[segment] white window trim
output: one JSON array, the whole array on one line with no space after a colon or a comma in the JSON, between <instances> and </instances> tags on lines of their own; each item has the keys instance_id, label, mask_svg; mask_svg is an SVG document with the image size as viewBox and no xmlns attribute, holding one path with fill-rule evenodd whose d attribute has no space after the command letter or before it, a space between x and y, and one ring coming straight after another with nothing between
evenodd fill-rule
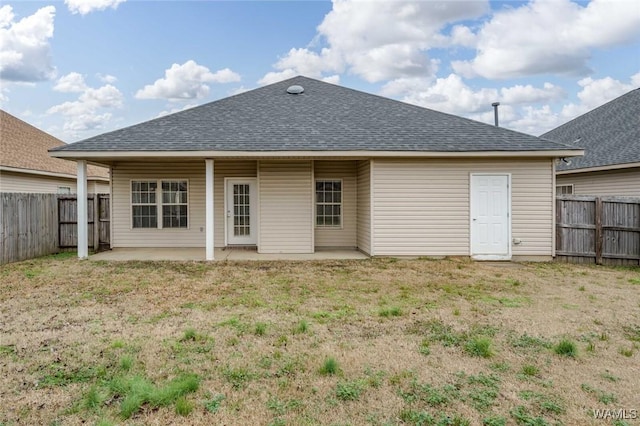
<instances>
[{"instance_id":1,"label":"white window trim","mask_svg":"<svg viewBox=\"0 0 640 426\"><path fill-rule=\"evenodd\" d=\"M57 193L65 195L73 193L71 191L71 187L69 186L58 186L57 189Z\"/></svg>"},{"instance_id":2,"label":"white window trim","mask_svg":"<svg viewBox=\"0 0 640 426\"><path fill-rule=\"evenodd\" d=\"M130 230L148 230L157 229L160 221L158 219L158 196L159 194L157 185L159 180L155 179L131 179L129 183L129 203L130 225ZM136 206L156 206L156 227L134 227L133 220L134 220L133 207ZM156 203L133 203L133 191L132 187L134 182L143 183L148 183L155 182L156 184L155 197L156 195Z\"/></svg>"},{"instance_id":3,"label":"white window trim","mask_svg":"<svg viewBox=\"0 0 640 426\"><path fill-rule=\"evenodd\" d=\"M130 226L130 230L137 232L142 232L156 229L160 230L164 229L168 232L175 232L189 230L191 226L190 207L191 203L190 199L191 195L189 178L138 178L138 179L129 179L129 204ZM167 228L163 228L163 214L162 207L165 205L162 201L162 182L186 182L187 186L187 227ZM157 223L157 228L133 228L133 205L156 205ZM132 182L156 182L156 204L134 204L132 201ZM165 204L168 205L183 205L181 204Z\"/></svg>"},{"instance_id":4,"label":"white window trim","mask_svg":"<svg viewBox=\"0 0 640 426\"><path fill-rule=\"evenodd\" d=\"M574 189L575 191L574 184L557 184L555 187L556 196L557 195L574 195ZM560 194L558 194L558 189L565 187L571 188L571 193L569 194L564 193Z\"/></svg>"},{"instance_id":5,"label":"white window trim","mask_svg":"<svg viewBox=\"0 0 640 426\"><path fill-rule=\"evenodd\" d=\"M313 212L314 228L320 230L340 230L344 229L344 217L343 219L344 211L344 182L342 178L314 178L313 203ZM340 182L341 186L340 196L341 194L340 203L340 225L317 225L317 210L318 202L316 196L316 186L317 182L329 182L327 181L336 182ZM336 204L334 203L328 203L331 204Z\"/></svg>"}]
</instances>

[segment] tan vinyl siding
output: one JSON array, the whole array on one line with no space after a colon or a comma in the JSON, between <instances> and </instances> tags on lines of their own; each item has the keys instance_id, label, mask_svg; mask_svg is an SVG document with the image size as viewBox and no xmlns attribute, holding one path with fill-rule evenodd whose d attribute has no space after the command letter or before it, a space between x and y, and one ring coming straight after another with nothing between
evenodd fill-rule
<instances>
[{"instance_id":1,"label":"tan vinyl siding","mask_svg":"<svg viewBox=\"0 0 640 426\"><path fill-rule=\"evenodd\" d=\"M258 177L259 193L259 253L310 253L314 252L313 233L313 226L312 161L260 161Z\"/></svg>"},{"instance_id":2,"label":"tan vinyl siding","mask_svg":"<svg viewBox=\"0 0 640 426\"><path fill-rule=\"evenodd\" d=\"M91 193L109 193L110 191L110 186L108 182L98 181L88 181L88 192Z\"/></svg>"},{"instance_id":3,"label":"tan vinyl siding","mask_svg":"<svg viewBox=\"0 0 640 426\"><path fill-rule=\"evenodd\" d=\"M314 175L315 179L331 179L342 180L342 226L338 228L315 228L315 247L356 247L356 161L314 161Z\"/></svg>"},{"instance_id":4,"label":"tan vinyl siding","mask_svg":"<svg viewBox=\"0 0 640 426\"><path fill-rule=\"evenodd\" d=\"M376 160L373 176L374 198L373 216L375 221L373 228L374 254L380 255L470 255L469 191L470 173L510 173L512 177L512 238L521 240L521 244L512 246L512 255L517 256L552 256L553 210L553 177L551 160L506 159L502 160L467 160L443 159L417 161L405 160Z\"/></svg>"},{"instance_id":5,"label":"tan vinyl siding","mask_svg":"<svg viewBox=\"0 0 640 426\"><path fill-rule=\"evenodd\" d=\"M253 178L257 177L257 161L253 160L214 160L214 227L215 231L214 238L214 243L215 247L225 247L225 226L226 216L224 208L225 187L224 178L242 177Z\"/></svg>"},{"instance_id":6,"label":"tan vinyl siding","mask_svg":"<svg viewBox=\"0 0 640 426\"><path fill-rule=\"evenodd\" d=\"M0 192L44 193L58 193L58 187L69 187L72 193L76 193L76 178L51 177L42 175L38 175L26 173L18 173L3 171L0 174Z\"/></svg>"},{"instance_id":7,"label":"tan vinyl siding","mask_svg":"<svg viewBox=\"0 0 640 426\"><path fill-rule=\"evenodd\" d=\"M609 196L629 196L640 197L640 168L633 168L633 169L605 171L601 172L578 173L574 174L556 176L556 185L566 185L573 184L573 194L578 195Z\"/></svg>"},{"instance_id":8,"label":"tan vinyl siding","mask_svg":"<svg viewBox=\"0 0 640 426\"><path fill-rule=\"evenodd\" d=\"M205 247L205 166L204 160L194 162L150 163L122 163L113 165L113 192L112 196L113 208L113 236L112 247ZM147 179L188 179L188 229L131 229L131 205L130 184L131 180L144 180Z\"/></svg>"},{"instance_id":9,"label":"tan vinyl siding","mask_svg":"<svg viewBox=\"0 0 640 426\"><path fill-rule=\"evenodd\" d=\"M365 160L357 162L357 228L356 237L357 247L362 251L368 254L371 254L371 241L370 237L371 231L371 220L370 216L371 210L371 194L370 187L371 183L370 174L371 169L369 160Z\"/></svg>"}]
</instances>

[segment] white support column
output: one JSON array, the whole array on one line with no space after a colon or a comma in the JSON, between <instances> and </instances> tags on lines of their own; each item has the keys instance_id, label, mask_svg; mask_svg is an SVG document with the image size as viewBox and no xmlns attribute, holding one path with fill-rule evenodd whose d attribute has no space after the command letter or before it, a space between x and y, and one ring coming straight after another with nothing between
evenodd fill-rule
<instances>
[{"instance_id":1,"label":"white support column","mask_svg":"<svg viewBox=\"0 0 640 426\"><path fill-rule=\"evenodd\" d=\"M214 260L214 159L205 159L206 169L206 181L205 185L206 199L206 221L205 225L206 241L206 261Z\"/></svg>"},{"instance_id":2,"label":"white support column","mask_svg":"<svg viewBox=\"0 0 640 426\"><path fill-rule=\"evenodd\" d=\"M87 184L87 165L86 160L77 160L77 226L78 234L77 251L79 259L88 259L88 217Z\"/></svg>"}]
</instances>

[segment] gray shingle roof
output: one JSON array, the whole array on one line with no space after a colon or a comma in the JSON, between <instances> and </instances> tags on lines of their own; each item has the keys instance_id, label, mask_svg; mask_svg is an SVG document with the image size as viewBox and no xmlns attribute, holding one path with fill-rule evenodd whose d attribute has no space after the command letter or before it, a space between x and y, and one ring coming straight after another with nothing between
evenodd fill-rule
<instances>
[{"instance_id":1,"label":"gray shingle roof","mask_svg":"<svg viewBox=\"0 0 640 426\"><path fill-rule=\"evenodd\" d=\"M636 89L576 118L561 126L542 135L541 137L572 145L579 146L585 149L585 156L577 158L572 158L569 165L563 163L558 166L557 170L570 170L640 162L640 89Z\"/></svg>"},{"instance_id":2,"label":"gray shingle roof","mask_svg":"<svg viewBox=\"0 0 640 426\"><path fill-rule=\"evenodd\" d=\"M62 151L254 151L264 152L295 151L433 151L438 152L567 150L567 146L529 135L497 127L304 77L299 76L290 79L139 124L97 136L56 149ZM304 93L297 95L288 94L286 90L291 84L304 86Z\"/></svg>"}]
</instances>

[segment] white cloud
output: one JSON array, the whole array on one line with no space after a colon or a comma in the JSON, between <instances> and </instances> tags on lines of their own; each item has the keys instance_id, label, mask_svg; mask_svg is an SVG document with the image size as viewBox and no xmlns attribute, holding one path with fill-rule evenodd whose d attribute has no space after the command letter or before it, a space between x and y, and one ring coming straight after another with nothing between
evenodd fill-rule
<instances>
[{"instance_id":1,"label":"white cloud","mask_svg":"<svg viewBox=\"0 0 640 426\"><path fill-rule=\"evenodd\" d=\"M125 0L65 0L65 3L70 11L74 14L78 14L85 15L94 11L100 11L104 10L108 8L116 9L120 3L127 1Z\"/></svg>"},{"instance_id":2,"label":"white cloud","mask_svg":"<svg viewBox=\"0 0 640 426\"><path fill-rule=\"evenodd\" d=\"M572 75L585 75L590 72L588 62L593 48L606 48L629 42L640 33L640 13L636 2L621 0L593 0L584 6L569 0L534 0L518 8L510 7L497 13L477 32L477 56L469 61L452 61L453 70L467 77L480 76L491 79L502 78L509 78L548 73Z\"/></svg>"},{"instance_id":3,"label":"white cloud","mask_svg":"<svg viewBox=\"0 0 640 426\"><path fill-rule=\"evenodd\" d=\"M175 64L170 68L165 71L165 77L157 80L152 85L147 85L142 89L138 90L134 97L141 99L165 99L174 100L199 99L208 96L210 88L206 83L222 83L237 82L241 80L240 75L227 68L218 71L213 74L207 67L197 64L194 60L190 60L181 65Z\"/></svg>"},{"instance_id":4,"label":"white cloud","mask_svg":"<svg viewBox=\"0 0 640 426\"><path fill-rule=\"evenodd\" d=\"M332 84L338 85L339 83L340 85L340 75L334 74L336 75L327 76L322 78L322 81Z\"/></svg>"},{"instance_id":5,"label":"white cloud","mask_svg":"<svg viewBox=\"0 0 640 426\"><path fill-rule=\"evenodd\" d=\"M566 104L563 108L561 112L562 117L567 121L616 98L639 86L640 72L630 78L630 83L625 83L610 77L595 80L589 77L583 79L577 82L583 88L576 94L581 103L576 104L572 103Z\"/></svg>"},{"instance_id":6,"label":"white cloud","mask_svg":"<svg viewBox=\"0 0 640 426\"><path fill-rule=\"evenodd\" d=\"M107 74L103 74L99 73L96 75L98 79L104 83L113 84L116 82L117 82L117 78L114 76Z\"/></svg>"},{"instance_id":7,"label":"white cloud","mask_svg":"<svg viewBox=\"0 0 640 426\"><path fill-rule=\"evenodd\" d=\"M53 88L55 91L71 93L78 92L82 92L88 89L83 77L80 73L72 72L60 78L59 78L56 84Z\"/></svg>"},{"instance_id":8,"label":"white cloud","mask_svg":"<svg viewBox=\"0 0 640 426\"><path fill-rule=\"evenodd\" d=\"M82 75L74 72L60 78L53 90L62 92L81 93L77 100L69 101L53 106L47 110L47 114L62 114L66 119L62 130L75 137L77 132L102 128L112 117L112 113L105 110L123 107L123 94L110 83L97 88L91 88L86 84Z\"/></svg>"},{"instance_id":9,"label":"white cloud","mask_svg":"<svg viewBox=\"0 0 640 426\"><path fill-rule=\"evenodd\" d=\"M470 28L462 25L457 25L452 28L450 39L450 43L453 45L457 45L467 47L475 47L477 40L477 36L472 32Z\"/></svg>"},{"instance_id":10,"label":"white cloud","mask_svg":"<svg viewBox=\"0 0 640 426\"><path fill-rule=\"evenodd\" d=\"M166 110L161 111L156 117L157 118L167 115L179 112L198 106L198 104L188 104L181 107L173 108Z\"/></svg>"},{"instance_id":11,"label":"white cloud","mask_svg":"<svg viewBox=\"0 0 640 426\"><path fill-rule=\"evenodd\" d=\"M547 82L544 84L542 88L536 88L531 85L517 85L510 87L501 89L500 94L499 101L505 103L513 105L556 101L566 97L566 93L563 88L559 87Z\"/></svg>"},{"instance_id":12,"label":"white cloud","mask_svg":"<svg viewBox=\"0 0 640 426\"><path fill-rule=\"evenodd\" d=\"M242 86L230 90L228 93L228 96L231 96L246 92L253 89Z\"/></svg>"},{"instance_id":13,"label":"white cloud","mask_svg":"<svg viewBox=\"0 0 640 426\"><path fill-rule=\"evenodd\" d=\"M428 80L416 81L407 81L406 87L411 89L404 93L403 101L445 112L462 115L469 115L469 114L491 109L491 103L497 101L499 97L499 90L490 88L483 88L475 91L470 87L465 84L461 77L455 74L450 74L447 78L437 78L434 83L429 85ZM386 90L393 86L393 82L389 85L385 86ZM397 90L405 87L405 85L396 86ZM410 83L414 83L413 88Z\"/></svg>"},{"instance_id":14,"label":"white cloud","mask_svg":"<svg viewBox=\"0 0 640 426\"><path fill-rule=\"evenodd\" d=\"M266 85L274 83L288 79L294 77L299 74L299 73L292 69L287 69L277 72L269 72L258 81L259 84ZM309 77L316 77L313 75L306 75Z\"/></svg>"},{"instance_id":15,"label":"white cloud","mask_svg":"<svg viewBox=\"0 0 640 426\"><path fill-rule=\"evenodd\" d=\"M563 88L548 82L539 87L531 85L517 85L499 88L472 88L459 75L451 74L445 78L432 79L426 78L404 78L392 80L383 87L381 94L387 96L399 96L403 101L440 111L454 114L490 124L495 121L491 104L496 101L500 101L499 118L501 126L536 135L541 134L620 96L640 86L640 72L630 77L629 82L624 82L608 77L600 79L586 78L579 80L576 84L581 88L577 95L578 102L567 101L567 93Z\"/></svg>"},{"instance_id":16,"label":"white cloud","mask_svg":"<svg viewBox=\"0 0 640 426\"><path fill-rule=\"evenodd\" d=\"M55 68L51 63L51 56L49 40L53 37L54 27L55 7L47 6L38 10L32 15L15 22L15 17L11 5L0 6L0 79L15 82L28 82L48 80L55 76Z\"/></svg>"},{"instance_id":17,"label":"white cloud","mask_svg":"<svg viewBox=\"0 0 640 426\"><path fill-rule=\"evenodd\" d=\"M504 122L506 126L517 130L536 135L540 135L608 102L640 86L640 73L630 76L630 82L626 83L609 77L598 79L587 78L579 80L577 84L582 88L577 94L578 102L561 103L556 105L549 103L536 107L530 105L521 107L516 116Z\"/></svg>"},{"instance_id":18,"label":"white cloud","mask_svg":"<svg viewBox=\"0 0 640 426\"><path fill-rule=\"evenodd\" d=\"M477 17L488 11L488 1L459 2L431 1L376 1L334 0L332 11L327 14L318 28L317 40L326 41L327 46L318 52L306 48L292 49L273 66L277 71L266 74L259 82L265 84L300 74L318 78L327 73L335 74L347 71L374 83L389 79L434 76L437 69L437 62L431 61L426 52L430 48L450 42L441 32L449 23ZM469 44L474 37L470 30L462 29L454 30L458 44Z\"/></svg>"}]
</instances>

